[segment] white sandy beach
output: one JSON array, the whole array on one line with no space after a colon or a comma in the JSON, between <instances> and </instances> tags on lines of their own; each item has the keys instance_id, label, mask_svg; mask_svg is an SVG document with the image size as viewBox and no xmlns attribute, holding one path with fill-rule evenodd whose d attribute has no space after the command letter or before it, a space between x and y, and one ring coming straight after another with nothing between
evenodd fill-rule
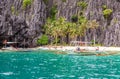
<instances>
[{"instance_id":1,"label":"white sandy beach","mask_svg":"<svg viewBox=\"0 0 120 79\"><path fill-rule=\"evenodd\" d=\"M99 51L120 51L120 47L104 47L98 46L94 47L86 46L46 46L44 47L38 47L37 49L50 50L59 50L63 51L68 50L75 50L79 47L80 49L84 49L90 51L95 51L98 47L99 49Z\"/></svg>"},{"instance_id":2,"label":"white sandy beach","mask_svg":"<svg viewBox=\"0 0 120 79\"><path fill-rule=\"evenodd\" d=\"M41 47L30 48L24 49L20 49L20 48L18 49L23 51L24 50L40 50L38 49L46 50L53 50L66 51L74 51L79 47L81 51L82 50L91 51L96 51L97 47L99 51L108 51L119 52L120 51L120 47L107 47L99 46L93 47L87 46L39 46ZM12 49L10 50L17 51L13 49ZM0 50L1 52L4 50ZM9 48L8 48L9 50L11 49Z\"/></svg>"}]
</instances>

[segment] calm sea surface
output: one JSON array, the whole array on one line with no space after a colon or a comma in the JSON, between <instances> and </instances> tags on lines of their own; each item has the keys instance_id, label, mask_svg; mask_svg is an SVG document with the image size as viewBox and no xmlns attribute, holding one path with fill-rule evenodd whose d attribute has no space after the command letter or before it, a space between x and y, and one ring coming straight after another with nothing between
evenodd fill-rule
<instances>
[{"instance_id":1,"label":"calm sea surface","mask_svg":"<svg viewBox=\"0 0 120 79\"><path fill-rule=\"evenodd\" d=\"M51 52L45 51L38 51L34 52L8 52L0 53L0 79L120 79L120 57L119 55L113 56L84 56L74 55L60 54L56 54Z\"/></svg>"}]
</instances>

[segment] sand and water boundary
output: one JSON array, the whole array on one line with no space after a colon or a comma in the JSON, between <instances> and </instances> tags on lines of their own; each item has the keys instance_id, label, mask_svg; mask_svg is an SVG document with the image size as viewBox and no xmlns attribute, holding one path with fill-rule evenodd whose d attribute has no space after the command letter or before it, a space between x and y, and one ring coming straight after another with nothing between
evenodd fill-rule
<instances>
[{"instance_id":1,"label":"sand and water boundary","mask_svg":"<svg viewBox=\"0 0 120 79\"><path fill-rule=\"evenodd\" d=\"M37 49L50 50L59 50L63 51L70 50L75 50L79 47L81 49L87 50L90 51L96 51L97 48L99 51L118 51L116 52L120 51L120 47L111 47L97 46L93 47L87 46L45 46L43 47L37 47Z\"/></svg>"}]
</instances>

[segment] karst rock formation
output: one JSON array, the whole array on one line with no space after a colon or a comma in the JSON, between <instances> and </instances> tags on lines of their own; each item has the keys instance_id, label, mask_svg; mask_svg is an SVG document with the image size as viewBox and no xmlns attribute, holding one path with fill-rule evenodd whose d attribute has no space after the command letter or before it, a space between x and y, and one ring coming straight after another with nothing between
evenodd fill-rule
<instances>
[{"instance_id":1,"label":"karst rock formation","mask_svg":"<svg viewBox=\"0 0 120 79\"><path fill-rule=\"evenodd\" d=\"M20 42L20 45L23 45L24 41L25 41L26 46L36 46L36 41L42 34L42 29L44 26L48 17L50 16L49 12L52 6L57 5L57 11L58 9L56 16L57 18L62 16L63 17L67 18L68 21L70 21L72 16L79 13L81 11L82 11L81 7L78 7L78 2L83 1L87 2L87 6L85 10L83 15L89 20L97 20L95 21L99 22L99 26L96 30L95 36L97 42L106 46L120 46L120 0L30 0L32 1L31 4L23 8L23 1L25 0L0 0L0 37L1 43L4 39L8 39L10 41L15 41ZM105 4L107 8L112 10L113 11L111 15L110 15L108 19L105 18L103 14L103 7ZM86 32L88 41L92 40L93 38L93 31L91 30Z\"/></svg>"}]
</instances>

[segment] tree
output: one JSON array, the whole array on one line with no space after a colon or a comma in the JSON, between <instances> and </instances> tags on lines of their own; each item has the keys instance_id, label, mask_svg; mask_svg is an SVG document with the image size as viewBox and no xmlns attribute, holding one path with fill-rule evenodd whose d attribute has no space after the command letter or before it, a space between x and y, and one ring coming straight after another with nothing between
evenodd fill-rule
<instances>
[{"instance_id":1,"label":"tree","mask_svg":"<svg viewBox=\"0 0 120 79\"><path fill-rule=\"evenodd\" d=\"M59 19L58 17L59 26L58 24L59 30L59 35L61 39L60 43L61 42L62 44L64 40L62 39L65 37L66 29L66 18L62 17L60 17Z\"/></svg>"},{"instance_id":2,"label":"tree","mask_svg":"<svg viewBox=\"0 0 120 79\"><path fill-rule=\"evenodd\" d=\"M95 20L91 20L93 21L88 21L88 26L90 27L87 27L93 30L93 34L94 44L95 47L95 40L96 42L95 37L96 30L95 30L99 25L99 23Z\"/></svg>"},{"instance_id":3,"label":"tree","mask_svg":"<svg viewBox=\"0 0 120 79\"><path fill-rule=\"evenodd\" d=\"M33 0L23 0L23 4L22 5L25 10L27 6L31 5L32 1Z\"/></svg>"},{"instance_id":4,"label":"tree","mask_svg":"<svg viewBox=\"0 0 120 79\"><path fill-rule=\"evenodd\" d=\"M37 44L44 45L48 44L48 36L46 35L42 35L41 38L40 37L37 41Z\"/></svg>"},{"instance_id":5,"label":"tree","mask_svg":"<svg viewBox=\"0 0 120 79\"><path fill-rule=\"evenodd\" d=\"M70 40L73 39L71 40L76 40L77 36L82 36L86 35L86 23L87 21L85 17L81 16L79 20L77 21L79 22L74 23L76 22L71 22L65 21L67 20L63 17L61 17L55 20L54 21L49 18L48 19L45 25L45 33L50 36L54 38L55 40L55 44L57 45L59 37L62 41L59 41L63 43L63 38L68 38L66 40L68 41L66 41L69 45Z\"/></svg>"},{"instance_id":6,"label":"tree","mask_svg":"<svg viewBox=\"0 0 120 79\"><path fill-rule=\"evenodd\" d=\"M69 44L71 38L72 39L74 37L75 37L76 26L75 23L67 22L65 22L64 31L64 33L67 39L66 38L67 42L66 40L67 44Z\"/></svg>"},{"instance_id":7,"label":"tree","mask_svg":"<svg viewBox=\"0 0 120 79\"><path fill-rule=\"evenodd\" d=\"M77 35L76 32L77 27L76 29L76 23L67 22L66 27L67 27L66 31L66 35L68 35L68 44L70 40L71 39L76 40Z\"/></svg>"},{"instance_id":8,"label":"tree","mask_svg":"<svg viewBox=\"0 0 120 79\"><path fill-rule=\"evenodd\" d=\"M80 35L80 38L84 36L85 36L85 41L87 41L86 33L87 27L87 19L83 16L79 16L79 18L77 24L77 33L79 37Z\"/></svg>"},{"instance_id":9,"label":"tree","mask_svg":"<svg viewBox=\"0 0 120 79\"><path fill-rule=\"evenodd\" d=\"M111 15L113 11L110 9L105 9L104 11L103 9L103 14L106 19Z\"/></svg>"},{"instance_id":10,"label":"tree","mask_svg":"<svg viewBox=\"0 0 120 79\"><path fill-rule=\"evenodd\" d=\"M65 28L65 18L61 17L57 19L53 21L53 20L48 18L47 23L45 25L45 30L46 34L47 34L54 38L55 40L55 44L57 44L58 40L58 38L59 36L63 38L65 35L64 36Z\"/></svg>"}]
</instances>

